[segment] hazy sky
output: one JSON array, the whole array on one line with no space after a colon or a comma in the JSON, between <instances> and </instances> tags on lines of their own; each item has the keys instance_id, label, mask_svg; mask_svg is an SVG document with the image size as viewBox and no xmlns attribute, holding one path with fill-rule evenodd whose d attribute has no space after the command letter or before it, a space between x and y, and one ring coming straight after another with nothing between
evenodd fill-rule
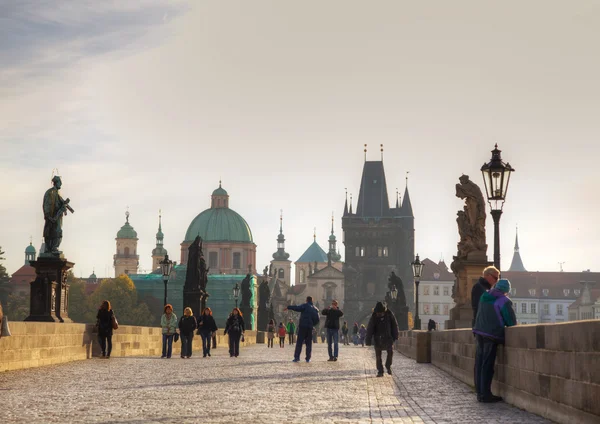
<instances>
[{"instance_id":1,"label":"hazy sky","mask_svg":"<svg viewBox=\"0 0 600 424\"><path fill-rule=\"evenodd\" d=\"M4 187L0 210L0 240L9 274L21 267L30 235L39 249L43 226L41 201L55 167L63 177L63 197L70 197L76 213L65 218L62 249L75 266L76 275L113 275L114 239L129 205L132 224L138 233L141 269L150 269L158 212L162 208L166 248L176 260L190 220L210 205L210 194L221 178L230 195L230 206L249 221L258 249L258 269L262 269L276 249L279 209L283 209L287 251L295 261L311 243L314 226L323 249L329 234L332 210L339 241L345 188L357 197L366 142L370 161L378 159L382 142L390 199L398 186L403 194L406 173L415 216L417 253L451 263L458 239L455 217L463 202L454 196L454 186L463 172L482 186L480 167L487 160L496 141L515 170L501 223L503 269L510 264L517 223L523 261L528 270L558 270L562 261L567 272L599 268L598 167L600 128L600 57L600 1L442 1L432 2L339 0L290 2L253 0L225 1L0 1L0 155ZM488 217L488 254L492 259L493 225Z\"/></svg>"}]
</instances>

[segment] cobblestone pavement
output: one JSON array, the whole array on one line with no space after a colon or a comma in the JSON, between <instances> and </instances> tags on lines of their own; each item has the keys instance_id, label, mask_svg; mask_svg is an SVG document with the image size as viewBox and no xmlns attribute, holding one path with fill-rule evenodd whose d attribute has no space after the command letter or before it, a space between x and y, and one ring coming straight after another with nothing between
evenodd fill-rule
<instances>
[{"instance_id":1,"label":"cobblestone pavement","mask_svg":"<svg viewBox=\"0 0 600 424\"><path fill-rule=\"evenodd\" d=\"M376 378L373 349L352 346L340 346L340 361L327 363L326 347L321 344L314 346L312 363L292 363L291 347L269 349L264 345L242 348L240 357L231 359L224 348L215 349L212 358L193 357L189 359L127 358L96 359L34 369L0 373L0 423L74 423L78 422L135 423L314 423L544 423L548 421L503 403L495 404L478 404L470 388L429 364L417 364L398 353L394 354L393 377Z\"/></svg>"}]
</instances>

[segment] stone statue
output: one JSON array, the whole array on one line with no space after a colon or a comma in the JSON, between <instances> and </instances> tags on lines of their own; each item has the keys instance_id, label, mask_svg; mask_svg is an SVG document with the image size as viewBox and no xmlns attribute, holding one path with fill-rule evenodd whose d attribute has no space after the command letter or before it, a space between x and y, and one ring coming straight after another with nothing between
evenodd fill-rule
<instances>
[{"instance_id":1,"label":"stone statue","mask_svg":"<svg viewBox=\"0 0 600 424\"><path fill-rule=\"evenodd\" d=\"M388 286L390 293L392 292L394 287L396 288L397 292L397 297L396 302L401 306L406 306L406 297L403 286L403 283L400 277L397 276L393 270L388 279Z\"/></svg>"},{"instance_id":2,"label":"stone statue","mask_svg":"<svg viewBox=\"0 0 600 424\"><path fill-rule=\"evenodd\" d=\"M270 264L268 270L268 275L271 276L272 276L272 264Z\"/></svg>"},{"instance_id":3,"label":"stone statue","mask_svg":"<svg viewBox=\"0 0 600 424\"><path fill-rule=\"evenodd\" d=\"M199 251L199 276L200 274L199 285L200 289L204 294L205 297L208 297L208 293L206 293L207 284L208 280L209 268L207 267L202 248L203 246L203 241L198 235L197 238L200 238Z\"/></svg>"},{"instance_id":4,"label":"stone statue","mask_svg":"<svg viewBox=\"0 0 600 424\"><path fill-rule=\"evenodd\" d=\"M67 210L72 213L75 211L69 206L70 199L63 199L59 193L62 183L60 176L54 176L52 179L53 187L46 191L43 198L43 209L45 224L43 234L45 241L45 252L40 252L59 257L61 253L58 249L62 240L62 216L67 214Z\"/></svg>"},{"instance_id":5,"label":"stone statue","mask_svg":"<svg viewBox=\"0 0 600 424\"><path fill-rule=\"evenodd\" d=\"M201 239L198 235L188 249L188 258L186 276L185 285L189 288L195 290L200 290L201 280L200 258L201 250L200 245Z\"/></svg>"},{"instance_id":6,"label":"stone statue","mask_svg":"<svg viewBox=\"0 0 600 424\"><path fill-rule=\"evenodd\" d=\"M456 184L456 196L466 201L463 210L457 212L457 222L460 239L458 246L458 250L457 259L467 259L470 253L474 252L485 255L487 250L485 227L486 216L485 207L485 202L481 191L479 187L469 179L468 175L463 175L459 178L460 184Z\"/></svg>"},{"instance_id":7,"label":"stone statue","mask_svg":"<svg viewBox=\"0 0 600 424\"><path fill-rule=\"evenodd\" d=\"M242 280L241 285L241 292L242 298L240 306L246 308L251 308L251 304L250 304L252 293L250 287L250 283L251 275L247 274L245 278Z\"/></svg>"},{"instance_id":8,"label":"stone statue","mask_svg":"<svg viewBox=\"0 0 600 424\"><path fill-rule=\"evenodd\" d=\"M263 280L259 287L259 309L264 308L268 308L268 305L270 301L270 291L267 280Z\"/></svg>"},{"instance_id":9,"label":"stone statue","mask_svg":"<svg viewBox=\"0 0 600 424\"><path fill-rule=\"evenodd\" d=\"M268 266L264 266L266 267L263 270L263 276L265 276L265 278L268 274Z\"/></svg>"}]
</instances>

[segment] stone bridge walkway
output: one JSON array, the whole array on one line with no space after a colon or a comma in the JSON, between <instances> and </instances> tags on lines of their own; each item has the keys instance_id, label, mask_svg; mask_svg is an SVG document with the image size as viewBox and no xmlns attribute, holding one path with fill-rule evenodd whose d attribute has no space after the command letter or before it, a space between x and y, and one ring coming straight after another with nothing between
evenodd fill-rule
<instances>
[{"instance_id":1,"label":"stone bridge walkway","mask_svg":"<svg viewBox=\"0 0 600 424\"><path fill-rule=\"evenodd\" d=\"M240 358L230 358L223 346L215 350L211 358L194 357L190 359L128 358L95 359L67 364L0 374L0 423L178 423L479 423L547 423L544 419L505 404L478 404L470 388L429 364L418 364L396 353L393 367L394 377L375 378L373 349L351 346L341 346L339 362L327 362L326 346L315 345L312 363L291 363L292 352L289 347L268 349L265 344L242 349Z\"/></svg>"}]
</instances>

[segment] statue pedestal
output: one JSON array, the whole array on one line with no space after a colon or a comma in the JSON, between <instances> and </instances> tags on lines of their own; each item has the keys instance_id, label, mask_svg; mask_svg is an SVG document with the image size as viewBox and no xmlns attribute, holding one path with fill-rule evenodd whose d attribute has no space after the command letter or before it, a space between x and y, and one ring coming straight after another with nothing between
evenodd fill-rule
<instances>
[{"instance_id":1,"label":"statue pedestal","mask_svg":"<svg viewBox=\"0 0 600 424\"><path fill-rule=\"evenodd\" d=\"M483 255L476 258L469 258L465 260L460 260L455 257L451 267L454 272L456 278L454 286L454 293L455 307L450 310L450 319L445 322L445 329L471 328L473 317L471 301L471 291L473 286L482 275L483 269L494 263L487 261L487 256Z\"/></svg>"},{"instance_id":2,"label":"statue pedestal","mask_svg":"<svg viewBox=\"0 0 600 424\"><path fill-rule=\"evenodd\" d=\"M393 310L394 313L396 317L399 331L407 331L409 330L408 325L408 313L409 309L408 306L399 306Z\"/></svg>"},{"instance_id":3,"label":"statue pedestal","mask_svg":"<svg viewBox=\"0 0 600 424\"><path fill-rule=\"evenodd\" d=\"M35 281L31 282L30 291L30 314L24 321L60 322L73 322L68 316L69 285L66 282L66 275L68 270L72 268L74 264L61 257L54 257L42 256L36 261L31 261L30 265L35 268L37 276Z\"/></svg>"},{"instance_id":4,"label":"statue pedestal","mask_svg":"<svg viewBox=\"0 0 600 424\"><path fill-rule=\"evenodd\" d=\"M183 297L183 307L191 307L194 317L200 317L202 310L202 292L198 289L189 289L184 286ZM183 316L183 310L178 312Z\"/></svg>"},{"instance_id":5,"label":"statue pedestal","mask_svg":"<svg viewBox=\"0 0 600 424\"><path fill-rule=\"evenodd\" d=\"M268 324L269 320L269 308L260 307L258 308L257 327L256 331L266 331L267 329Z\"/></svg>"}]
</instances>

